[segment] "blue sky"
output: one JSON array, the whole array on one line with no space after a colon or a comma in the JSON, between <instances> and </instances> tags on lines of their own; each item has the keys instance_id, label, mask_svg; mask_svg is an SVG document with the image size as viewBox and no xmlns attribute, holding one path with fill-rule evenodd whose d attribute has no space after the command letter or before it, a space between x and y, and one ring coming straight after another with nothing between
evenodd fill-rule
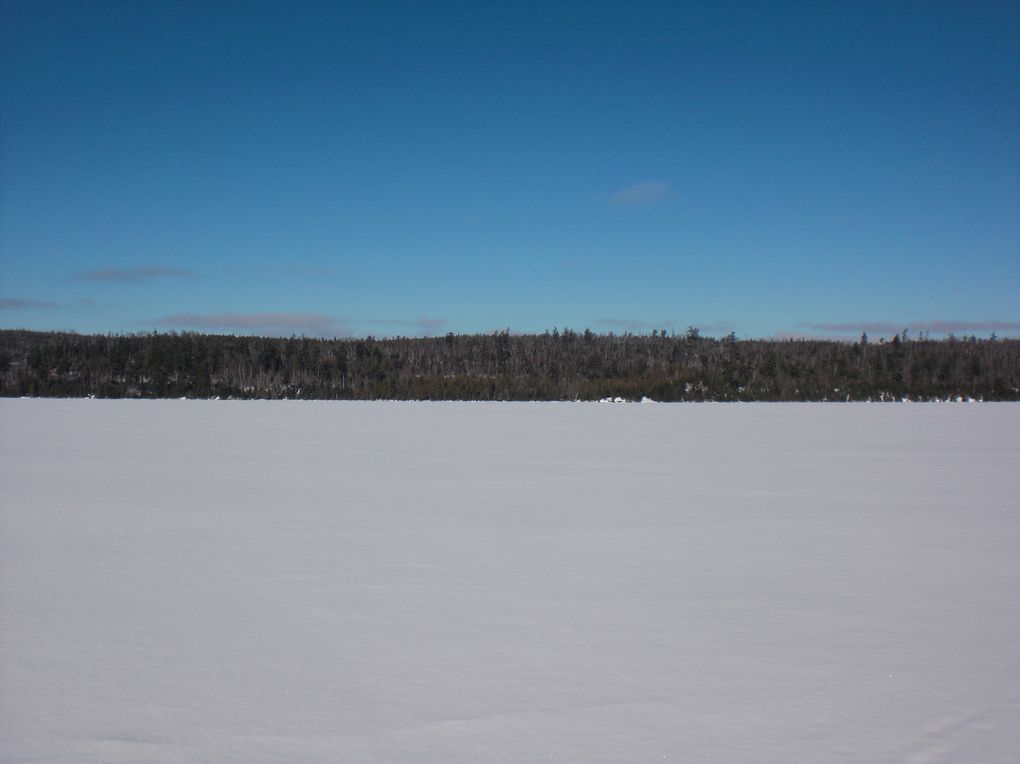
<instances>
[{"instance_id":1,"label":"blue sky","mask_svg":"<svg viewBox=\"0 0 1020 764\"><path fill-rule=\"evenodd\" d=\"M753 337L889 335L905 326L917 331L1020 335L1020 4L985 2L424 3L352 2L2 2L0 6L0 327L110 332L189 330L236 333L387 336L563 328L642 332L663 328Z\"/></svg>"}]
</instances>

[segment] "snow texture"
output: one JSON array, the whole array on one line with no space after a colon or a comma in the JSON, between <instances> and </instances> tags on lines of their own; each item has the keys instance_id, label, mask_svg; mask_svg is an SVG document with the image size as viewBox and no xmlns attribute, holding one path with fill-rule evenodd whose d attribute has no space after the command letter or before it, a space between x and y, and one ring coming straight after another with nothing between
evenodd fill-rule
<instances>
[{"instance_id":1,"label":"snow texture","mask_svg":"<svg viewBox=\"0 0 1020 764\"><path fill-rule=\"evenodd\" d=\"M62 762L1015 762L1020 748L1020 405L851 404L658 405L1 400L0 405L0 760Z\"/></svg>"}]
</instances>

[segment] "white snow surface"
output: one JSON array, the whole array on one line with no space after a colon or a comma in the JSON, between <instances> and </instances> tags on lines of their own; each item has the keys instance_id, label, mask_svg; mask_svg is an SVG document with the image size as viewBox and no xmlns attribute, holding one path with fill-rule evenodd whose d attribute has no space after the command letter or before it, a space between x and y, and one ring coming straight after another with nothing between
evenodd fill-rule
<instances>
[{"instance_id":1,"label":"white snow surface","mask_svg":"<svg viewBox=\"0 0 1020 764\"><path fill-rule=\"evenodd\" d=\"M855 404L656 405L4 400L0 402L0 759L4 762L1016 762L1020 742L1020 406Z\"/></svg>"}]
</instances>

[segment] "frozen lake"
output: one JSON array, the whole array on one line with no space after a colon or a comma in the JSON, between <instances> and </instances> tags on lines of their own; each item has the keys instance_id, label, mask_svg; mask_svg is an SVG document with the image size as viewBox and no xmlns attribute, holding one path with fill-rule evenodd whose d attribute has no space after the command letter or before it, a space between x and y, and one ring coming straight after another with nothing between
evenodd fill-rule
<instances>
[{"instance_id":1,"label":"frozen lake","mask_svg":"<svg viewBox=\"0 0 1020 764\"><path fill-rule=\"evenodd\" d=\"M0 400L0 760L62 762L1016 762L1020 736L1020 404L741 404L667 405Z\"/></svg>"}]
</instances>

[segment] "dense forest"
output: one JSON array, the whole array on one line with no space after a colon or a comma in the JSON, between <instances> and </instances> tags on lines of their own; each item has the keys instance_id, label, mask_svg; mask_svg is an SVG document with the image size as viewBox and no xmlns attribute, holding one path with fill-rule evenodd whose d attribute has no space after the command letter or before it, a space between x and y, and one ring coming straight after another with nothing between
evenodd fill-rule
<instances>
[{"instance_id":1,"label":"dense forest","mask_svg":"<svg viewBox=\"0 0 1020 764\"><path fill-rule=\"evenodd\" d=\"M434 338L344 339L275 338L174 333L106 335L0 330L0 396L127 397L479 400L595 400L613 398L666 401L756 401L1020 399L1020 340L961 338L935 340L896 335L891 341L869 342L865 335L855 343L807 340L772 341L705 338L692 328L683 334L618 335L556 330L542 334L449 335Z\"/></svg>"}]
</instances>

